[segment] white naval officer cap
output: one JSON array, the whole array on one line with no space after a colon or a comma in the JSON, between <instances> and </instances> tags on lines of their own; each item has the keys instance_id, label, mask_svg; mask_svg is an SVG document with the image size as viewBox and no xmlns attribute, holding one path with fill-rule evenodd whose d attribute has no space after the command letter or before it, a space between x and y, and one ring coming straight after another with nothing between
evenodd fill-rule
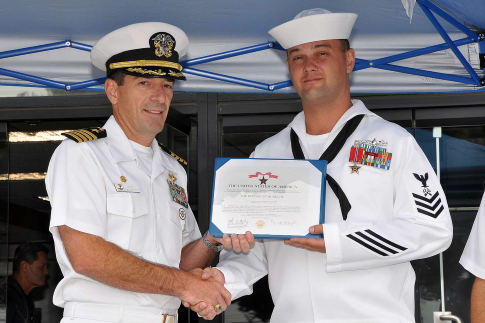
<instances>
[{"instance_id":1,"label":"white naval officer cap","mask_svg":"<svg viewBox=\"0 0 485 323\"><path fill-rule=\"evenodd\" d=\"M268 33L275 38L284 49L288 49L301 44L322 40L341 39L348 39L358 15L354 13L333 13L327 9L316 8L302 11L292 20L275 27L271 29Z\"/></svg>"},{"instance_id":2,"label":"white naval officer cap","mask_svg":"<svg viewBox=\"0 0 485 323\"><path fill-rule=\"evenodd\" d=\"M182 67L179 63L179 58L184 56L187 53L189 42L187 35L178 27L166 23L158 22L147 22L129 25L116 30L104 36L96 43L91 51L91 60L94 66L106 72L108 78L115 72L121 70L127 74L138 76L151 77L159 77L172 79L185 80L185 76L181 73Z\"/></svg>"}]
</instances>

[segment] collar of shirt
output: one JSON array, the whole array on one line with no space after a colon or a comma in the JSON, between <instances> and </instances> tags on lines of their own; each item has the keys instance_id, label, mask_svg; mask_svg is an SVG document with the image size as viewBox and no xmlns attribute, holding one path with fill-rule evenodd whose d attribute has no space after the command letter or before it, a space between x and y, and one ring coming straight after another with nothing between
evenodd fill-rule
<instances>
[{"instance_id":1,"label":"collar of shirt","mask_svg":"<svg viewBox=\"0 0 485 323\"><path fill-rule=\"evenodd\" d=\"M322 148L322 153L326 148L333 140L340 130L345 124L349 120L355 116L361 114L373 116L377 116L376 114L370 111L365 107L364 103L360 100L352 100L353 106L346 111L335 125L329 134L327 140ZM294 130L298 136L304 151L308 152L308 142L306 132L305 116L303 111L298 114L288 126Z\"/></svg>"},{"instance_id":2,"label":"collar of shirt","mask_svg":"<svg viewBox=\"0 0 485 323\"><path fill-rule=\"evenodd\" d=\"M103 127L106 131L107 135L106 140L112 155L116 162L131 161L136 160L136 153L129 140L113 116L111 116ZM170 172L177 173L174 164L176 161L172 161L163 153L157 142L154 138L150 146L154 152L154 160L158 162L152 164L152 177L154 178L164 172L164 167L168 169Z\"/></svg>"}]
</instances>

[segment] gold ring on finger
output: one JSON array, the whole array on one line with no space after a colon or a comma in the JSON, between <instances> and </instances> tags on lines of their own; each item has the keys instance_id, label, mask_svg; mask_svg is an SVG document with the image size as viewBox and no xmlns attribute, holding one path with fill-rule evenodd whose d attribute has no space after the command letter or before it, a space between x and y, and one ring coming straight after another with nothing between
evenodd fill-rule
<instances>
[{"instance_id":1,"label":"gold ring on finger","mask_svg":"<svg viewBox=\"0 0 485 323\"><path fill-rule=\"evenodd\" d=\"M221 305L220 304L216 304L214 307L215 312L217 312L221 310Z\"/></svg>"}]
</instances>

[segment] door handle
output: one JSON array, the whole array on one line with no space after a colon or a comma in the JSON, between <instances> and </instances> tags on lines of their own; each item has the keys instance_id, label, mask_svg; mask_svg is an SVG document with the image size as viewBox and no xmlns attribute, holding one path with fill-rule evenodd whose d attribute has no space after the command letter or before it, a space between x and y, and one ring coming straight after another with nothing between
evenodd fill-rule
<instances>
[{"instance_id":1,"label":"door handle","mask_svg":"<svg viewBox=\"0 0 485 323\"><path fill-rule=\"evenodd\" d=\"M460 318L456 316L451 314L451 312L434 312L433 315L433 319L434 317L433 323L463 323L463 322Z\"/></svg>"}]
</instances>

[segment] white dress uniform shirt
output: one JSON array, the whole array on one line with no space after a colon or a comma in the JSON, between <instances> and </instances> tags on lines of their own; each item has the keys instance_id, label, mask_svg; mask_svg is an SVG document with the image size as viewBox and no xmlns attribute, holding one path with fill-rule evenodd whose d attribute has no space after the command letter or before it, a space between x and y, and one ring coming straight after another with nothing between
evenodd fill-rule
<instances>
[{"instance_id":1,"label":"white dress uniform shirt","mask_svg":"<svg viewBox=\"0 0 485 323\"><path fill-rule=\"evenodd\" d=\"M414 292L415 274L410 263L411 260L429 257L447 249L452 240L452 224L445 196L432 168L419 146L408 132L395 124L386 121L368 110L361 101L354 100L353 105L335 125L321 149L320 154L329 146L346 122L356 115L365 114L364 118L333 161L328 166L327 171L340 185L352 205L348 218L344 222L337 197L327 184L326 193L324 235L326 246L326 254L289 246L278 240L259 240L248 255L222 252L218 268L225 274L226 287L232 294L233 299L252 293L252 284L268 273L270 289L275 306L271 319L271 323L296 322L345 323L355 322L375 323L414 322ZM308 159L308 148L304 112L296 116L287 128L257 146L250 157L292 159L290 127L297 133L304 154ZM354 141L375 140L388 142L385 148L393 156L388 170L360 164L359 173L351 173L350 151Z\"/></svg>"},{"instance_id":2,"label":"white dress uniform shirt","mask_svg":"<svg viewBox=\"0 0 485 323\"><path fill-rule=\"evenodd\" d=\"M485 194L484 194L476 217L469 237L459 263L467 270L477 277L485 280Z\"/></svg>"},{"instance_id":3,"label":"white dress uniform shirt","mask_svg":"<svg viewBox=\"0 0 485 323\"><path fill-rule=\"evenodd\" d=\"M147 168L143 166L129 140L112 116L103 127L107 133L107 138L79 143L69 139L64 140L56 150L50 162L46 179L47 190L52 208L50 230L54 237L56 256L64 277L58 285L54 294L54 304L63 307L66 302L91 303L136 307L158 308L175 313L181 302L178 298L165 295L131 292L108 286L75 272L68 258L57 227L66 225L78 231L98 236L147 261L178 268L183 247L201 236L192 211L172 199L171 190L168 183L170 174L176 177L176 184L187 190L187 177L184 169L175 159L162 151L155 139L151 145L153 153L151 173L147 173ZM115 184L123 184L127 190L120 191L116 189ZM121 176L126 177L126 182L122 183ZM83 249L76 252L89 254Z\"/></svg>"}]
</instances>

